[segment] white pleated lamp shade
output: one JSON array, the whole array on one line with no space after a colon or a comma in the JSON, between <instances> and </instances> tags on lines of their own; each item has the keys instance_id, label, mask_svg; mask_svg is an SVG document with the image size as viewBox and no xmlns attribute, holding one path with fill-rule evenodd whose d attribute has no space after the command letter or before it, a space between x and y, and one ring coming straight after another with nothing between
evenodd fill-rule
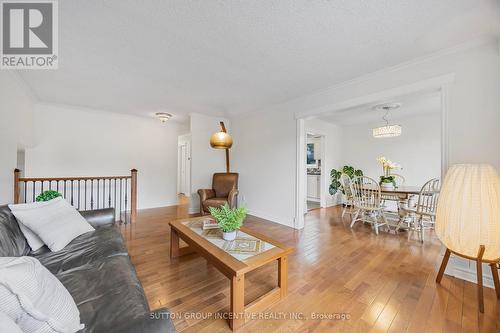
<instances>
[{"instance_id":1,"label":"white pleated lamp shade","mask_svg":"<svg viewBox=\"0 0 500 333\"><path fill-rule=\"evenodd\" d=\"M450 250L460 254L476 258L481 244L485 246L484 260L495 260L500 258L500 177L492 166L484 164L459 164L451 167L448 171L441 189L438 203L435 227L436 233L439 238Z\"/></svg>"}]
</instances>

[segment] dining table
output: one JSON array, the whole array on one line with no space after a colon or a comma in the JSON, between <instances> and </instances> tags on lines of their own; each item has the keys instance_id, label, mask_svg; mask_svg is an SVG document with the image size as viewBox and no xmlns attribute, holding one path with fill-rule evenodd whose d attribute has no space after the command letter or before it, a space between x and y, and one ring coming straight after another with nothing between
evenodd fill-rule
<instances>
[{"instance_id":1,"label":"dining table","mask_svg":"<svg viewBox=\"0 0 500 333\"><path fill-rule=\"evenodd\" d=\"M409 201L412 196L420 195L421 187L417 186L405 185L400 185L392 188L387 188L380 186L380 192L383 200L388 200L399 201L397 209L397 215L399 218L403 217L404 213L401 209L402 207L406 207L414 205ZM378 187L373 185L365 185L364 187L369 189L373 188L374 191L378 189ZM399 221L395 224L399 225ZM391 223L391 225L395 225Z\"/></svg>"},{"instance_id":2,"label":"dining table","mask_svg":"<svg viewBox=\"0 0 500 333\"><path fill-rule=\"evenodd\" d=\"M408 185L401 185L396 187L390 188L388 188L380 186L380 190L382 195L389 196L398 197L400 201L404 201L408 199L409 199L409 197L413 195L417 195L420 193L421 187ZM377 190L377 187L372 185L364 185L363 187L367 189L370 189Z\"/></svg>"},{"instance_id":3,"label":"dining table","mask_svg":"<svg viewBox=\"0 0 500 333\"><path fill-rule=\"evenodd\" d=\"M420 193L421 187L408 185L402 185L392 188L388 188L380 187L382 196L383 195L388 195L396 197L396 196L402 201L409 199L409 197L413 195L417 195Z\"/></svg>"}]
</instances>

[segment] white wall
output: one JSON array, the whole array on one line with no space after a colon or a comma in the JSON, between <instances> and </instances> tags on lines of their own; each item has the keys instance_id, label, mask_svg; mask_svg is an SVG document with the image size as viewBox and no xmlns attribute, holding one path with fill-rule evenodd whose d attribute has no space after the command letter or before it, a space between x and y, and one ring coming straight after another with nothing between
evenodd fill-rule
<instances>
[{"instance_id":1,"label":"white wall","mask_svg":"<svg viewBox=\"0 0 500 333\"><path fill-rule=\"evenodd\" d=\"M39 104L35 106L34 119L34 145L26 151L26 175L31 177L84 176L129 175L132 168L138 169L138 208L148 208L177 204L176 188L177 174L177 142L179 133L186 132L186 127L173 123L162 124L157 120L102 111L44 104Z\"/></svg>"},{"instance_id":2,"label":"white wall","mask_svg":"<svg viewBox=\"0 0 500 333\"><path fill-rule=\"evenodd\" d=\"M342 127L343 134L341 140L343 150L342 163L337 168L343 165L351 165L363 171L365 175L378 180L383 171L380 165L376 160L381 155L402 166L402 170L395 170L394 173L400 174L406 178L406 185L422 186L427 180L441 176L441 121L439 112L425 115L413 116L395 121L402 126L403 130L401 137L379 139L372 136L371 128L379 125L370 123Z\"/></svg>"},{"instance_id":3,"label":"white wall","mask_svg":"<svg viewBox=\"0 0 500 333\"><path fill-rule=\"evenodd\" d=\"M190 115L191 151L191 186L192 194L190 200L190 212L199 212L199 197L197 193L197 189L211 188L212 184L212 179L213 173L220 172L226 172L225 155L225 151L211 148L210 143L210 138L213 133L220 131L219 121L224 121L227 130L232 136L231 125L226 118L209 116L195 113ZM231 162L235 161L233 156L235 149L230 149L231 157ZM238 172L237 168L231 167L231 171Z\"/></svg>"},{"instance_id":4,"label":"white wall","mask_svg":"<svg viewBox=\"0 0 500 333\"><path fill-rule=\"evenodd\" d=\"M12 203L13 199L13 171L17 166L17 150L22 149L31 144L32 120L32 111L35 100L27 88L14 72L2 70L0 72L0 204Z\"/></svg>"},{"instance_id":5,"label":"white wall","mask_svg":"<svg viewBox=\"0 0 500 333\"><path fill-rule=\"evenodd\" d=\"M296 144L295 139L296 123L292 115L281 113L259 113L236 118L232 120L234 142L232 151L235 171L240 173L240 202L249 209L249 213L285 225L293 226L294 216L295 181L296 171Z\"/></svg>"},{"instance_id":6,"label":"white wall","mask_svg":"<svg viewBox=\"0 0 500 333\"><path fill-rule=\"evenodd\" d=\"M340 199L338 196L332 196L329 194L330 174L331 169L338 168L342 161L342 155L343 151L342 146L342 142L343 138L342 134L342 130L339 126L317 119L307 119L305 122L305 129L306 133L320 134L325 136L325 147L323 148L325 156L325 160L322 163L322 174L324 174L324 178L322 181L322 190L325 195L326 201L326 206L330 206L338 203Z\"/></svg>"}]
</instances>

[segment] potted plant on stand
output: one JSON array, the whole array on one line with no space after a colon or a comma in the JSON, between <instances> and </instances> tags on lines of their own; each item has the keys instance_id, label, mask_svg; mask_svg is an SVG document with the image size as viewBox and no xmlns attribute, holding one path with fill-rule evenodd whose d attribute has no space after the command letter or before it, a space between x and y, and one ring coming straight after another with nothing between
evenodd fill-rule
<instances>
[{"instance_id":1,"label":"potted plant on stand","mask_svg":"<svg viewBox=\"0 0 500 333\"><path fill-rule=\"evenodd\" d=\"M241 227L246 216L247 211L245 207L235 208L231 209L227 203L225 205L218 207L210 207L208 208L211 215L214 217L223 233L223 239L229 241L235 239L237 234L237 230Z\"/></svg>"},{"instance_id":2,"label":"potted plant on stand","mask_svg":"<svg viewBox=\"0 0 500 333\"><path fill-rule=\"evenodd\" d=\"M392 189L396 187L397 187L395 179L396 178L392 175L391 174L392 170L399 169L402 167L400 165L389 160L384 157L380 157L376 160L382 165L383 170L383 174L380 178L380 182L379 183L382 188L388 189Z\"/></svg>"},{"instance_id":3,"label":"potted plant on stand","mask_svg":"<svg viewBox=\"0 0 500 333\"><path fill-rule=\"evenodd\" d=\"M354 167L348 165L344 165L341 170L332 169L330 173L331 179L331 183L329 188L329 192L332 196L333 195L337 194L340 190L345 195L345 191L342 186L340 182L340 177L343 173L350 177L348 178L354 179L354 177L363 176L363 171L359 169L355 169Z\"/></svg>"}]
</instances>

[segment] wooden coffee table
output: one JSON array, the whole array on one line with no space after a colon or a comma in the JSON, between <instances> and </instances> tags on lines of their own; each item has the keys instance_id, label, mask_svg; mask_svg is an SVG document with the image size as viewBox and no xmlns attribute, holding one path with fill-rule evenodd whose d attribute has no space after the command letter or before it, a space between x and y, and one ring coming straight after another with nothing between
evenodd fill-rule
<instances>
[{"instance_id":1,"label":"wooden coffee table","mask_svg":"<svg viewBox=\"0 0 500 333\"><path fill-rule=\"evenodd\" d=\"M234 330L244 325L249 318L249 314L259 312L285 297L287 293L288 256L294 249L275 240L245 227L241 228L236 241L228 242L223 240L216 234L220 231L212 230L209 236L201 230L201 222L208 217L206 216L182 219L169 222L171 228L170 251L170 258L173 259L189 253L197 252L213 265L230 280L231 291L230 296L230 311L228 318L230 327ZM274 260L278 260L278 286L249 304L245 306L244 297L244 288L245 274ZM248 247L261 250L252 253L246 252ZM188 246L180 248L179 239L183 240Z\"/></svg>"}]
</instances>

